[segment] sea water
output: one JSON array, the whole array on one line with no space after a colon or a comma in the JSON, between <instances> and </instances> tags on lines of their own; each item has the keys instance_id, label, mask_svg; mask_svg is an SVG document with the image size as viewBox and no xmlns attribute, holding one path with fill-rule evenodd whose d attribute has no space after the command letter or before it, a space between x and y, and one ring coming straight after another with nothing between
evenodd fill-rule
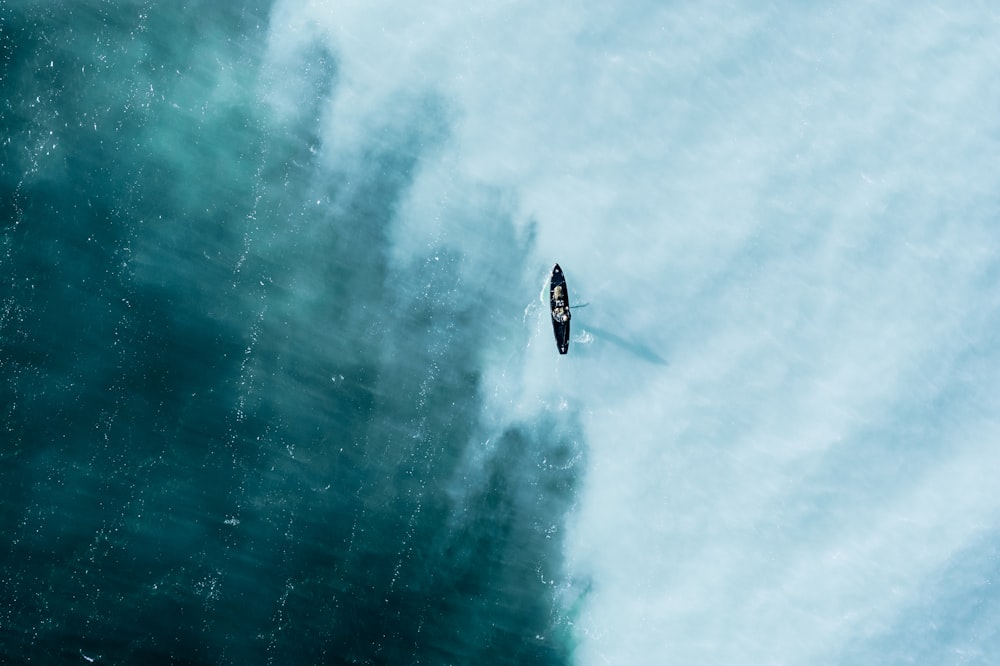
<instances>
[{"instance_id":1,"label":"sea water","mask_svg":"<svg viewBox=\"0 0 1000 666\"><path fill-rule=\"evenodd\" d=\"M732 664L988 664L1000 648L998 464L1000 136L1000 16L990 3L838 5L626 2L599 8L576 3L210 2L13 2L0 5L2 247L0 251L0 655L5 663ZM569 356L557 354L544 298L549 269L560 262L576 308Z\"/></svg>"}]
</instances>

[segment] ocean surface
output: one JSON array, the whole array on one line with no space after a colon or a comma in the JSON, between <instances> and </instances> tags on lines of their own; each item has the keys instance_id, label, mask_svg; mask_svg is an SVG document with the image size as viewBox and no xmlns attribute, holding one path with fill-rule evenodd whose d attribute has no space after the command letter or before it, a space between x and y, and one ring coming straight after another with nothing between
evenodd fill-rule
<instances>
[{"instance_id":1,"label":"ocean surface","mask_svg":"<svg viewBox=\"0 0 1000 666\"><path fill-rule=\"evenodd\" d=\"M46 664L992 665L1000 652L1000 11L995 2L747 3L579 2L197 1L0 1L0 663ZM557 354L544 297L553 263L563 266L575 310L569 355Z\"/></svg>"}]
</instances>

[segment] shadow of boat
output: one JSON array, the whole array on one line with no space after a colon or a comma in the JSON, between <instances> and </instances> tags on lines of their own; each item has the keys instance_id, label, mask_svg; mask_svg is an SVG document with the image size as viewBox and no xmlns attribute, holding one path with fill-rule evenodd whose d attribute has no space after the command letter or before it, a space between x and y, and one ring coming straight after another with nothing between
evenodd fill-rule
<instances>
[{"instance_id":1,"label":"shadow of boat","mask_svg":"<svg viewBox=\"0 0 1000 666\"><path fill-rule=\"evenodd\" d=\"M589 333L596 339L606 341L636 357L644 361L659 365L668 365L667 361L646 345L635 340L627 339L606 329L588 324L585 328L585 332Z\"/></svg>"}]
</instances>

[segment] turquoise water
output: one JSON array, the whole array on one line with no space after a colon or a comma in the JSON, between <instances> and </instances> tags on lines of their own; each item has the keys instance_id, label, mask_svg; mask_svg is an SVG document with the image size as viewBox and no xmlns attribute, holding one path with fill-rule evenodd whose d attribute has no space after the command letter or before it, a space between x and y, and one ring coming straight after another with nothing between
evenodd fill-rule
<instances>
[{"instance_id":1,"label":"turquoise water","mask_svg":"<svg viewBox=\"0 0 1000 666\"><path fill-rule=\"evenodd\" d=\"M0 253L0 653L5 663L732 664L990 664L1000 648L998 382L1000 85L1000 14L988 3L841 6L629 3L589 9L572 2L404 5L388 2L46 3L0 3L2 249ZM569 356L557 355L543 299L549 269L559 261L577 304Z\"/></svg>"},{"instance_id":2,"label":"turquoise water","mask_svg":"<svg viewBox=\"0 0 1000 666\"><path fill-rule=\"evenodd\" d=\"M346 174L320 166L314 152L319 104L335 77L334 59L320 52L301 117L279 123L258 102L268 8L220 9L217 2L178 8L92 3L65 9L28 5L5 8L3 415L2 653L5 663L389 663L561 663L567 658L564 624L547 585L559 568L559 541L544 529L564 514L576 483L576 467L539 468L539 459L570 461L581 444L572 419L548 419L491 431L482 422L481 344L521 318L521 308L495 278L524 266L519 240L502 210L487 216L495 258L460 280L461 256L442 250L404 266L389 265L389 227L424 152L444 129L422 111L373 137L358 168ZM495 454L470 480L462 473L464 451L492 437Z\"/></svg>"}]
</instances>

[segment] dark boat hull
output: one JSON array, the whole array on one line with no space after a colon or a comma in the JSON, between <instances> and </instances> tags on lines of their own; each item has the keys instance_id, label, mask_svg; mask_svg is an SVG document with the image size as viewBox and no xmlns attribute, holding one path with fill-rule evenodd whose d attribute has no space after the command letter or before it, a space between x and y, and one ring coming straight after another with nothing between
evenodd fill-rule
<instances>
[{"instance_id":1,"label":"dark boat hull","mask_svg":"<svg viewBox=\"0 0 1000 666\"><path fill-rule=\"evenodd\" d=\"M559 353L565 355L568 351L570 336L570 321L571 317L568 291L562 270L557 263L553 269L550 284L550 309L554 333Z\"/></svg>"}]
</instances>

